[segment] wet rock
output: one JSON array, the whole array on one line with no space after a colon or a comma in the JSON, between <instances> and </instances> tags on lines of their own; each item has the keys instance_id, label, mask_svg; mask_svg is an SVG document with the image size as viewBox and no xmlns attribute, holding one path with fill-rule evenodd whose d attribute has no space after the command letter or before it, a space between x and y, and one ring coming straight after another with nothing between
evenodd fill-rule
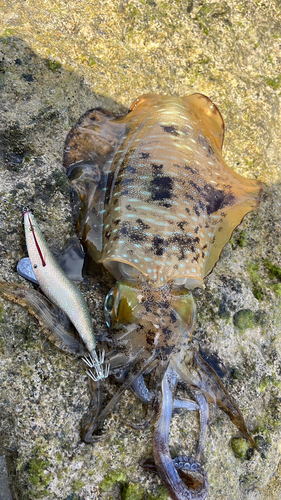
<instances>
[{"instance_id":1,"label":"wet rock","mask_svg":"<svg viewBox=\"0 0 281 500\"><path fill-rule=\"evenodd\" d=\"M124 112L136 97L146 92L183 95L198 91L209 95L220 108L226 124L224 147L225 159L237 172L250 178L260 178L265 184L265 193L260 210L246 217L223 252L220 261L202 289L196 292L199 317L194 338L209 356L221 361L228 390L243 413L250 430L255 430L269 445L263 458L255 452L251 460L237 460L230 445L237 430L219 410L213 417L204 452L204 464L211 486L208 500L279 500L281 495L279 455L280 429L280 387L272 382L280 380L281 351L280 278L276 269L281 268L280 181L280 35L281 17L274 0L254 3L234 0L226 2L188 1L184 2L96 1L95 7L83 0L76 5L57 2L56 6L33 2L31 6L15 0L12 11L9 2L1 7L0 32L0 103L1 107L0 130L0 234L1 280L23 283L16 273L16 262L26 254L21 215L22 206L30 204L53 250L58 254L74 233L66 180L62 168L63 145L67 132L88 108L102 107L116 114ZM1 413L11 417L1 418L0 424L5 436L5 446L17 450L14 482L19 483L22 500L33 498L79 500L89 500L97 497L119 499L123 489L118 482L108 493L100 487L107 476L115 471L127 471L124 492L138 494L138 484L147 498L158 498L164 493L158 477L142 470L137 463L151 453L152 431L137 432L126 428L117 418L121 411L135 412L134 419L143 416L143 409L128 392L103 428L107 436L93 445L84 445L79 438L80 421L89 404L89 393L84 369L79 361L60 352L45 339L38 324L26 311L1 299L0 345ZM173 448L194 455L198 436L198 416L195 411L174 416L170 441ZM103 317L103 300L113 281L103 273L84 290L91 305L95 328L105 328ZM115 391L113 383L107 382L104 389L105 399ZM257 319L261 310L264 320Z\"/></svg>"}]
</instances>

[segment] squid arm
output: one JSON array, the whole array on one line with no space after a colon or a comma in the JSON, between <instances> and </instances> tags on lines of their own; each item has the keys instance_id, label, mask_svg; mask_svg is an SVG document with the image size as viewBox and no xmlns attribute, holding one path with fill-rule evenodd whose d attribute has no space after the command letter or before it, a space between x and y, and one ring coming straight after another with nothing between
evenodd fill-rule
<instances>
[{"instance_id":1,"label":"squid arm","mask_svg":"<svg viewBox=\"0 0 281 500\"><path fill-rule=\"evenodd\" d=\"M172 460L169 449L169 430L172 414L173 400L174 394L178 380L178 374L169 366L164 376L162 382L162 400L160 416L155 426L154 439L154 457L158 473L165 485L172 500L206 500L209 487L206 474L204 470L197 460L190 457L182 456L177 457Z\"/></svg>"},{"instance_id":2,"label":"squid arm","mask_svg":"<svg viewBox=\"0 0 281 500\"><path fill-rule=\"evenodd\" d=\"M231 420L235 425L250 442L253 447L258 450L259 449L255 442L249 433L244 419L242 414L239 409L229 395L223 385L219 377L213 369L199 354L195 349L193 349L194 355L194 361L197 366L197 368L205 374L211 382L216 394L216 398L218 406L227 414Z\"/></svg>"},{"instance_id":3,"label":"squid arm","mask_svg":"<svg viewBox=\"0 0 281 500\"><path fill-rule=\"evenodd\" d=\"M58 308L51 303L47 298L37 291L15 284L8 284L4 282L0 282L0 294L6 299L18 304L27 309L29 313L36 317L41 327L43 332L50 341L55 344L57 348L67 353L74 354L80 356L85 355L86 350L81 342L69 334L68 330L71 326L70 322L65 314Z\"/></svg>"},{"instance_id":4,"label":"squid arm","mask_svg":"<svg viewBox=\"0 0 281 500\"><path fill-rule=\"evenodd\" d=\"M134 394L139 400L148 405L147 414L147 418L142 421L138 423L128 422L121 418L121 421L132 428L136 430L144 430L154 425L158 417L159 407L159 403L158 399L154 394L154 392L149 391L144 380L144 376L139 376L130 387ZM200 405L195 402L191 400L183 400L175 399L173 403L173 409L185 409L191 411L200 409ZM203 426L203 421L201 418L201 422Z\"/></svg>"},{"instance_id":5,"label":"squid arm","mask_svg":"<svg viewBox=\"0 0 281 500\"><path fill-rule=\"evenodd\" d=\"M155 360L156 355L155 353L145 361L141 358L142 359L136 358L134 365L130 369L126 378L124 382L121 386L115 393L109 402L102 411L98 413L96 412L84 426L83 424L81 435L84 442L88 443L96 441L96 437L94 435L101 426L105 418L108 414L115 406L119 401L121 396L125 391L128 388L132 385L135 380L139 377L152 365Z\"/></svg>"},{"instance_id":6,"label":"squid arm","mask_svg":"<svg viewBox=\"0 0 281 500\"><path fill-rule=\"evenodd\" d=\"M148 428L153 426L155 423L158 417L159 407L159 403L157 398L153 398L155 399L149 403L147 410L146 417L145 419L141 421L136 423L132 422L129 422L124 419L121 418L120 420L127 425L132 428L139 431L148 429Z\"/></svg>"}]
</instances>

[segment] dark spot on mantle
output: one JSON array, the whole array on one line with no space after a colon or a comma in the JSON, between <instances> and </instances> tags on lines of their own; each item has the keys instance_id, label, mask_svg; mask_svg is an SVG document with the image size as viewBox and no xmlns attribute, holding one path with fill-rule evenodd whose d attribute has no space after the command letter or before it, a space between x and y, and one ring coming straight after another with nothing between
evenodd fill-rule
<instances>
[{"instance_id":1,"label":"dark spot on mantle","mask_svg":"<svg viewBox=\"0 0 281 500\"><path fill-rule=\"evenodd\" d=\"M161 204L167 200L169 200L172 198L173 190L173 180L168 176L162 176L158 174L155 174L149 185L149 189L151 193L151 200L154 201L161 201L162 203ZM169 203L168 206L172 206Z\"/></svg>"},{"instance_id":2,"label":"dark spot on mantle","mask_svg":"<svg viewBox=\"0 0 281 500\"><path fill-rule=\"evenodd\" d=\"M162 128L164 132L168 133L175 136L179 136L179 134L177 130L174 126L165 126L161 125Z\"/></svg>"},{"instance_id":3,"label":"dark spot on mantle","mask_svg":"<svg viewBox=\"0 0 281 500\"><path fill-rule=\"evenodd\" d=\"M152 249L156 256L162 256L165 250L165 241L162 237L156 236L154 236L152 245Z\"/></svg>"},{"instance_id":4,"label":"dark spot on mantle","mask_svg":"<svg viewBox=\"0 0 281 500\"><path fill-rule=\"evenodd\" d=\"M224 191L223 190L214 188L211 184L206 184L204 187L205 194L205 198L207 205L207 211L208 215L218 211L225 207L230 206L235 203L235 197L230 190Z\"/></svg>"}]
</instances>

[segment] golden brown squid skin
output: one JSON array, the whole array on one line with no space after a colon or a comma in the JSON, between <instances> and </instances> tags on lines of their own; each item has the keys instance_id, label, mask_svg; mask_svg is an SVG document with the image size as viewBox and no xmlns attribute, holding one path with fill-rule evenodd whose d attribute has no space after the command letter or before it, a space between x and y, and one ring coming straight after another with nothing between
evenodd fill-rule
<instances>
[{"instance_id":1,"label":"golden brown squid skin","mask_svg":"<svg viewBox=\"0 0 281 500\"><path fill-rule=\"evenodd\" d=\"M76 212L79 232L84 244L94 260L101 263L118 279L146 279L150 285L158 287L176 279L186 280L188 289L201 285L205 276L210 273L219 258L222 248L228 241L234 229L241 221L244 215L259 205L261 194L261 182L246 179L233 171L224 161L221 154L224 131L224 123L219 111L209 98L200 94L182 97L147 94L137 99L127 115L115 117L100 109L87 112L70 132L66 141L64 164L74 190L74 208Z\"/></svg>"}]
</instances>

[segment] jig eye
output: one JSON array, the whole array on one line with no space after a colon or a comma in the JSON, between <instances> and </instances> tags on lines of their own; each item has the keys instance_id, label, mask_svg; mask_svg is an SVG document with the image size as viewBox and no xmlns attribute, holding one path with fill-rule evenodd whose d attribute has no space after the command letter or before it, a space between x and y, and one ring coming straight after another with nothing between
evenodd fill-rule
<instances>
[{"instance_id":1,"label":"jig eye","mask_svg":"<svg viewBox=\"0 0 281 500\"><path fill-rule=\"evenodd\" d=\"M114 289L112 288L108 294L107 294L104 305L104 310L105 320L108 327L110 327L111 324L112 314L114 303Z\"/></svg>"}]
</instances>

